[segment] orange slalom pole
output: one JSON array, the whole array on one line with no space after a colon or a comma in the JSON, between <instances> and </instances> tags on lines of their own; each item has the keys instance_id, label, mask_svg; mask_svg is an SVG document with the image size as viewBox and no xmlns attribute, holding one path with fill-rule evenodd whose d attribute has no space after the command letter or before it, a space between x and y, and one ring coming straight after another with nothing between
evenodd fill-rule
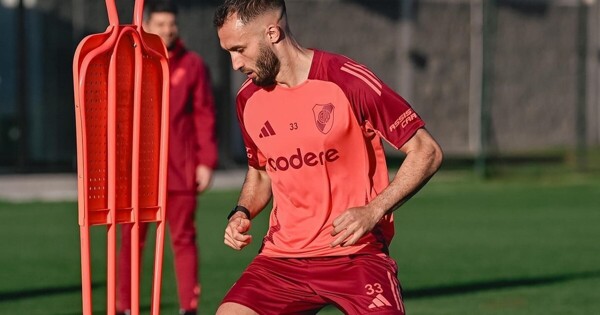
<instances>
[{"instance_id":1,"label":"orange slalom pole","mask_svg":"<svg viewBox=\"0 0 600 315\"><path fill-rule=\"evenodd\" d=\"M82 289L82 299L83 315L92 315L91 280L91 273L90 250L89 226L80 226L81 257Z\"/></svg>"},{"instance_id":2,"label":"orange slalom pole","mask_svg":"<svg viewBox=\"0 0 600 315\"><path fill-rule=\"evenodd\" d=\"M133 125L132 176L132 205L134 216L134 222L132 234L132 259L131 263L132 289L132 315L139 315L140 294L140 290L139 286L140 282L140 226L139 183L140 170L139 166L140 152L140 128L142 81L142 47L139 35L134 28L130 32L135 46L134 77L134 106Z\"/></svg>"},{"instance_id":3,"label":"orange slalom pole","mask_svg":"<svg viewBox=\"0 0 600 315\"><path fill-rule=\"evenodd\" d=\"M119 22L114 0L105 0L110 25L104 33L91 35L84 38L78 46L73 59L73 75L75 103L78 167L78 205L80 232L82 291L82 310L84 315L92 315L91 265L90 252L90 226L108 224L107 219L104 215L106 211L105 196L95 190L99 186L93 186L104 182L105 178L93 178L94 184L89 184L90 173L96 172L98 167L106 167L97 156L90 157L88 153L97 149L99 153L105 153L104 148L92 148L100 137L89 135L86 122L88 114L86 110L87 104L96 109L104 108L106 100L103 96L102 86L107 83L107 79L104 75L107 67L104 56L112 49L117 36ZM101 134L105 129L103 121L99 123L101 127L97 134ZM101 118L94 116L88 119L97 120ZM91 176L99 176L95 173Z\"/></svg>"},{"instance_id":4,"label":"orange slalom pole","mask_svg":"<svg viewBox=\"0 0 600 315\"><path fill-rule=\"evenodd\" d=\"M109 223L107 226L107 315L116 315L116 217L116 165L117 143L117 132L116 128L117 122L116 112L117 102L117 55L115 52L118 48L119 39L118 39L112 55L110 61L108 81L108 101L107 132L108 170L107 174L108 178L108 197Z\"/></svg>"},{"instance_id":5,"label":"orange slalom pole","mask_svg":"<svg viewBox=\"0 0 600 315\"><path fill-rule=\"evenodd\" d=\"M151 309L152 315L160 315L160 296L165 229L168 134L169 74L166 49L159 36L143 32L141 25L144 0L135 0L134 26L119 25L115 0L105 0L109 16L110 25L105 33L88 36L79 45L74 57L73 68L77 134L79 222L80 228L83 315L92 315L91 260L90 227L96 225L107 225L107 315L114 315L116 311L116 296L117 266L116 262L117 226L122 223L132 223L131 269L132 273L132 314L139 315L140 293L140 223L157 222Z\"/></svg>"}]
</instances>

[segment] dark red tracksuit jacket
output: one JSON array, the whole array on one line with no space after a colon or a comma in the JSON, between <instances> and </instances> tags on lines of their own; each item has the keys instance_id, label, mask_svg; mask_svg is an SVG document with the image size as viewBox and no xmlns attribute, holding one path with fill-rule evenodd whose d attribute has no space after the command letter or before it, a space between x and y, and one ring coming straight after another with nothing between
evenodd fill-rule
<instances>
[{"instance_id":1,"label":"dark red tracksuit jacket","mask_svg":"<svg viewBox=\"0 0 600 315\"><path fill-rule=\"evenodd\" d=\"M196 166L202 164L214 169L217 165L217 146L215 132L215 106L210 81L208 69L199 55L186 49L179 39L173 49L169 51L170 87L170 122L168 172L168 190L181 192L186 191L196 191L195 170Z\"/></svg>"}]
</instances>

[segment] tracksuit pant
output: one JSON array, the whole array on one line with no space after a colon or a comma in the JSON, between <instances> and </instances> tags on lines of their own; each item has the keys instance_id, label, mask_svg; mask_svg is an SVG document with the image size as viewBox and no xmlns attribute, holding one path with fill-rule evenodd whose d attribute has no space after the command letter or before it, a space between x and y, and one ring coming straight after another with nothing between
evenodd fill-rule
<instances>
[{"instance_id":1,"label":"tracksuit pant","mask_svg":"<svg viewBox=\"0 0 600 315\"><path fill-rule=\"evenodd\" d=\"M167 201L166 218L173 252L180 309L185 310L197 310L200 291L200 286L198 280L198 250L196 242L195 213L197 202L196 193L175 193L169 192ZM118 257L117 276L117 310L122 311L131 309L131 235L131 224L124 224L121 229L121 245ZM148 228L147 224L140 224L140 253L143 249Z\"/></svg>"}]
</instances>

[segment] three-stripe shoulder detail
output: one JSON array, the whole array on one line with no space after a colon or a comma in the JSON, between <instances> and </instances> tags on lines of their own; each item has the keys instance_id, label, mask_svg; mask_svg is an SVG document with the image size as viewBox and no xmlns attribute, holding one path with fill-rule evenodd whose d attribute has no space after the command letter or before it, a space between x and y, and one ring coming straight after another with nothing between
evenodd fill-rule
<instances>
[{"instance_id":1,"label":"three-stripe shoulder detail","mask_svg":"<svg viewBox=\"0 0 600 315\"><path fill-rule=\"evenodd\" d=\"M342 65L340 70L358 78L368 85L374 92L381 96L383 86L381 82L374 73L364 66L356 63L351 62L347 62Z\"/></svg>"}]
</instances>

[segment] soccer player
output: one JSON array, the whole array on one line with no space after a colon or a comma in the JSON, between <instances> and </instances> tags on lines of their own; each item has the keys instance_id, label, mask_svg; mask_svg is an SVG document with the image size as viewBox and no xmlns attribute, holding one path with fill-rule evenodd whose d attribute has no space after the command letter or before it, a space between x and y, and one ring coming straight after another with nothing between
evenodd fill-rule
<instances>
[{"instance_id":1,"label":"soccer player","mask_svg":"<svg viewBox=\"0 0 600 315\"><path fill-rule=\"evenodd\" d=\"M343 56L319 50L302 48L290 31L284 0L227 0L215 11L214 22L222 48L230 53L233 68L248 76L237 96L238 117L247 152L248 170L237 205L230 213L224 236L225 244L239 251L253 241L250 233L251 219L258 215L273 197L269 228L259 253L224 298L216 314L313 314L330 303L348 314L405 314L395 261L388 256L388 247L394 233L392 212L417 192L439 168L442 160L442 150L424 127L424 122L412 108L365 66ZM390 184L382 143L382 138L407 155Z\"/></svg>"},{"instance_id":2,"label":"soccer player","mask_svg":"<svg viewBox=\"0 0 600 315\"><path fill-rule=\"evenodd\" d=\"M177 6L168 2L154 2L145 6L144 28L147 32L159 34L168 50L170 77L170 98L169 111L170 118L167 197L167 207L166 218L169 229L174 257L178 294L181 314L196 315L201 289L198 279L198 250L196 240L195 215L197 203L197 194L204 192L212 180L213 170L217 165L217 148L215 132L215 106L207 67L200 56L186 48L179 36L177 24ZM123 228L118 270L118 289L117 308L119 313L126 314L130 308L130 248L131 240L130 229ZM141 240L145 238L147 226L142 224L140 236Z\"/></svg>"}]
</instances>

